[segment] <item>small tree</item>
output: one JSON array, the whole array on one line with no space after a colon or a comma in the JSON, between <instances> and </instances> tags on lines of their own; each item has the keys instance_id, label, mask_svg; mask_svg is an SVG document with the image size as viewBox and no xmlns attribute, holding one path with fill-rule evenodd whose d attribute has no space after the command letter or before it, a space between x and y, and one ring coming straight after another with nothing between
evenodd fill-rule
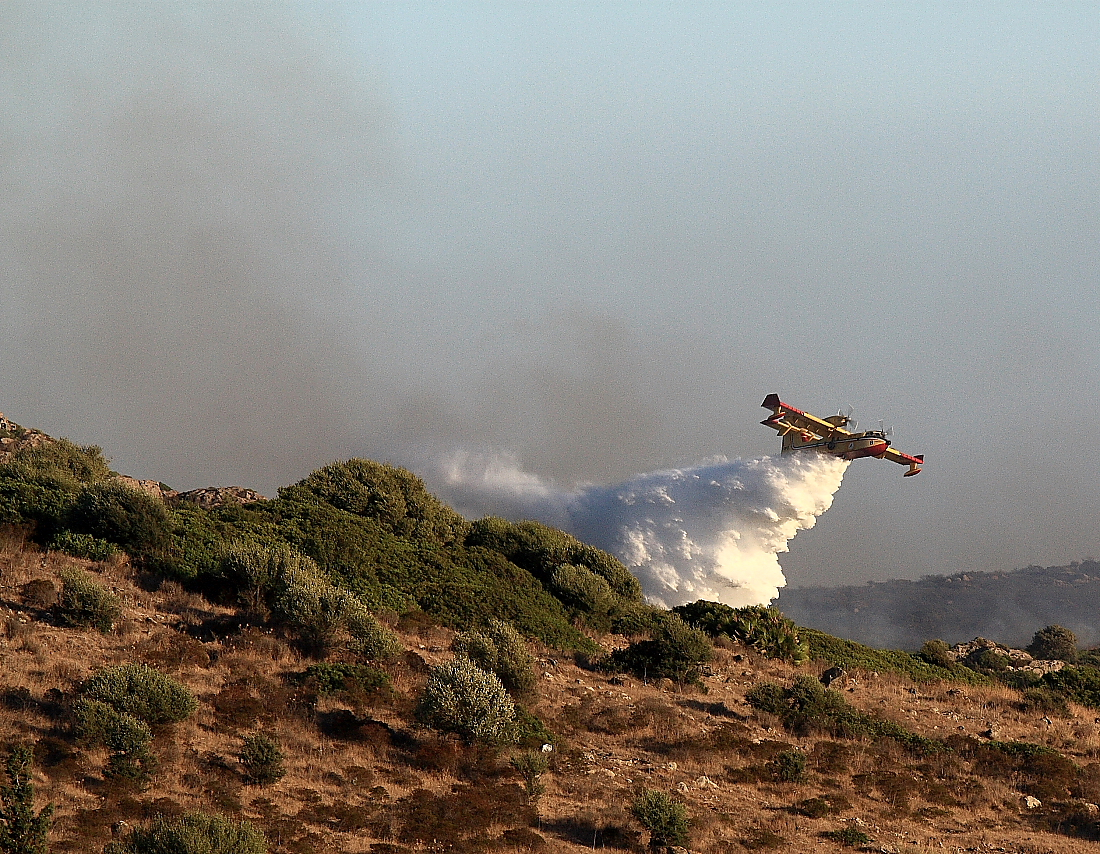
<instances>
[{"instance_id":1,"label":"small tree","mask_svg":"<svg viewBox=\"0 0 1100 854\"><path fill-rule=\"evenodd\" d=\"M44 854L48 851L47 836L52 822L53 804L48 805L36 814L34 808L34 788L31 780L33 757L31 749L24 744L11 749L6 764L7 785L0 786L0 851L4 854Z\"/></svg>"},{"instance_id":2,"label":"small tree","mask_svg":"<svg viewBox=\"0 0 1100 854\"><path fill-rule=\"evenodd\" d=\"M713 645L703 632L688 625L677 615L663 612L652 630L652 638L635 642L624 649L617 650L605 661L608 667L629 671L642 678L657 678L666 677L679 682L693 682L699 679L701 665L713 658L714 652Z\"/></svg>"},{"instance_id":3,"label":"small tree","mask_svg":"<svg viewBox=\"0 0 1100 854\"><path fill-rule=\"evenodd\" d=\"M549 759L546 753L532 749L510 759L512 766L522 776L529 804L536 805L539 799L545 790L545 785L541 780L542 775L549 769Z\"/></svg>"},{"instance_id":4,"label":"small tree","mask_svg":"<svg viewBox=\"0 0 1100 854\"><path fill-rule=\"evenodd\" d=\"M689 821L685 805L675 800L667 794L656 790L642 789L631 803L630 812L646 829L651 835L649 846L654 849L666 848L672 846L685 846L688 841Z\"/></svg>"},{"instance_id":5,"label":"small tree","mask_svg":"<svg viewBox=\"0 0 1100 854\"><path fill-rule=\"evenodd\" d=\"M1035 658L1046 660L1060 660L1070 662L1075 661L1077 654L1077 637L1072 631L1062 626L1056 624L1047 626L1036 632L1031 643L1027 649Z\"/></svg>"},{"instance_id":6,"label":"small tree","mask_svg":"<svg viewBox=\"0 0 1100 854\"><path fill-rule=\"evenodd\" d=\"M950 648L946 642L940 639L931 639L924 643L918 653L921 659L930 664L948 669L954 668L956 661L950 654Z\"/></svg>"}]
</instances>

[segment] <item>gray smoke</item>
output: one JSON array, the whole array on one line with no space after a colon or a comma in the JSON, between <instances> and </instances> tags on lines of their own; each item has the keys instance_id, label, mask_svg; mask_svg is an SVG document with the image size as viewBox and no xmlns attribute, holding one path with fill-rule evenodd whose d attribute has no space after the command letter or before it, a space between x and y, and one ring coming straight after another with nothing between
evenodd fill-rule
<instances>
[{"instance_id":1,"label":"gray smoke","mask_svg":"<svg viewBox=\"0 0 1100 854\"><path fill-rule=\"evenodd\" d=\"M348 227L355 221L375 238L385 230L382 209L392 210L392 120L378 83L339 59L320 33L280 4L138 4L86 6L7 3L0 8L3 192L0 196L0 260L5 308L5 409L15 420L104 445L119 465L145 477L181 478L182 486L234 482L270 489L306 468L343 455L366 435L392 436L412 405L388 329L403 277ZM353 305L354 324L336 320L338 305ZM377 441L381 453L399 442Z\"/></svg>"}]
</instances>

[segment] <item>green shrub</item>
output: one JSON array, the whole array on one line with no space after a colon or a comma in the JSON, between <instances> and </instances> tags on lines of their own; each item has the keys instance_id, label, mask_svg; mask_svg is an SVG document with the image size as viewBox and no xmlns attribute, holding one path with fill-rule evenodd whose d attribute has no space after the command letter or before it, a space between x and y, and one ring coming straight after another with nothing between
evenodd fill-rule
<instances>
[{"instance_id":1,"label":"green shrub","mask_svg":"<svg viewBox=\"0 0 1100 854\"><path fill-rule=\"evenodd\" d=\"M103 854L267 854L267 844L263 834L246 821L235 822L223 817L199 813L193 813L176 818L158 816L148 827L134 829L125 841L109 844Z\"/></svg>"},{"instance_id":2,"label":"green shrub","mask_svg":"<svg viewBox=\"0 0 1100 854\"><path fill-rule=\"evenodd\" d=\"M78 493L85 485L110 476L109 466L98 447L80 447L64 439L23 447L16 451L8 462L0 464L0 523L32 523L36 526L38 542L47 543L64 521Z\"/></svg>"},{"instance_id":3,"label":"green shrub","mask_svg":"<svg viewBox=\"0 0 1100 854\"><path fill-rule=\"evenodd\" d=\"M631 672L643 679L669 678L679 682L693 682L699 679L701 666L712 659L714 652L712 644L703 632L688 625L676 614L664 613L657 623L651 638L633 643L624 649L616 650L606 659L605 666Z\"/></svg>"},{"instance_id":4,"label":"green shrub","mask_svg":"<svg viewBox=\"0 0 1100 854\"><path fill-rule=\"evenodd\" d=\"M467 521L428 492L422 480L407 470L363 459L353 459L342 463L335 463L315 471L298 484L278 490L280 498L287 500L319 500L345 511L377 521L397 535L442 544L462 543L471 527Z\"/></svg>"},{"instance_id":5,"label":"green shrub","mask_svg":"<svg viewBox=\"0 0 1100 854\"><path fill-rule=\"evenodd\" d=\"M112 705L103 701L82 697L73 704L73 712L76 734L80 741L88 747L106 746L115 751L134 752L147 749L152 739L152 733L147 723L128 713L119 711Z\"/></svg>"},{"instance_id":6,"label":"green shrub","mask_svg":"<svg viewBox=\"0 0 1100 854\"><path fill-rule=\"evenodd\" d=\"M1070 700L1095 709L1100 709L1100 668L1093 666L1067 666L1060 670L1044 674L1041 683Z\"/></svg>"},{"instance_id":7,"label":"green shrub","mask_svg":"<svg viewBox=\"0 0 1100 854\"><path fill-rule=\"evenodd\" d=\"M112 476L108 460L103 455L102 449L97 446L79 446L67 439L63 438L20 448L2 468L0 475L29 481L44 477L75 485L96 483Z\"/></svg>"},{"instance_id":8,"label":"green shrub","mask_svg":"<svg viewBox=\"0 0 1100 854\"><path fill-rule=\"evenodd\" d=\"M246 739L238 757L250 781L259 785L269 785L277 782L286 774L285 757L277 740L262 733L255 733Z\"/></svg>"},{"instance_id":9,"label":"green shrub","mask_svg":"<svg viewBox=\"0 0 1100 854\"><path fill-rule=\"evenodd\" d=\"M779 753L766 763L766 769L771 777L780 782L799 782L805 778L807 761L805 753L800 750L787 750Z\"/></svg>"},{"instance_id":10,"label":"green shrub","mask_svg":"<svg viewBox=\"0 0 1100 854\"><path fill-rule=\"evenodd\" d=\"M955 667L956 663L949 653L950 648L946 642L940 639L933 639L925 642L919 651L918 656L929 664L949 670Z\"/></svg>"},{"instance_id":11,"label":"green shrub","mask_svg":"<svg viewBox=\"0 0 1100 854\"><path fill-rule=\"evenodd\" d=\"M473 523L466 539L467 545L484 547L502 554L512 562L528 571L546 585L551 584L554 572L565 564L586 568L605 580L624 605L643 602L640 583L622 563L608 553L586 544L564 532L535 521L510 522L494 517L487 517Z\"/></svg>"},{"instance_id":12,"label":"green shrub","mask_svg":"<svg viewBox=\"0 0 1100 854\"><path fill-rule=\"evenodd\" d=\"M403 648L398 636L379 621L358 598L349 598L345 604L344 627L349 637L348 644L349 650L363 659L370 661L384 661L392 659L399 655Z\"/></svg>"},{"instance_id":13,"label":"green shrub","mask_svg":"<svg viewBox=\"0 0 1100 854\"><path fill-rule=\"evenodd\" d=\"M540 750L529 750L511 758L511 765L521 775L529 803L535 804L545 790L545 785L541 780L542 775L549 769L549 756Z\"/></svg>"},{"instance_id":14,"label":"green shrub","mask_svg":"<svg viewBox=\"0 0 1100 854\"><path fill-rule=\"evenodd\" d=\"M163 501L139 489L133 488L119 481L107 481L88 485L78 494L68 516L68 526L74 531L112 542L134 555L144 555L168 544L169 520L168 511Z\"/></svg>"},{"instance_id":15,"label":"green shrub","mask_svg":"<svg viewBox=\"0 0 1100 854\"><path fill-rule=\"evenodd\" d=\"M513 626L501 620L491 620L486 630L482 632L468 632L457 635L454 642L454 649L457 654L464 655L482 668L497 675L506 689L512 693L523 694L534 688L536 681L533 659L523 638Z\"/></svg>"},{"instance_id":16,"label":"green shrub","mask_svg":"<svg viewBox=\"0 0 1100 854\"><path fill-rule=\"evenodd\" d=\"M888 738L895 741L911 752L921 755L939 752L946 749L945 743L915 734L891 721L880 719L856 709L847 703L839 693L826 689L815 677L804 675L797 678L790 688L784 689L772 683L762 683L746 693L746 701L755 708L779 716L785 728L799 735L818 732L841 738Z\"/></svg>"},{"instance_id":17,"label":"green shrub","mask_svg":"<svg viewBox=\"0 0 1100 854\"><path fill-rule=\"evenodd\" d=\"M809 648L807 643L800 639L798 626L776 608L761 606L749 606L736 609L720 603L701 600L671 609L686 622L714 637L724 635L762 653L768 657L799 664L809 660Z\"/></svg>"},{"instance_id":18,"label":"green shrub","mask_svg":"<svg viewBox=\"0 0 1100 854\"><path fill-rule=\"evenodd\" d=\"M305 566L315 568L313 561L285 545L268 546L246 541L238 541L227 544L218 563L218 573L237 593L238 601L259 619L266 620L270 614L270 606L283 579L288 573Z\"/></svg>"},{"instance_id":19,"label":"green shrub","mask_svg":"<svg viewBox=\"0 0 1100 854\"><path fill-rule=\"evenodd\" d=\"M174 679L145 664L132 663L98 670L82 684L84 696L90 699L101 701L154 727L184 720L194 713L198 703L190 690Z\"/></svg>"},{"instance_id":20,"label":"green shrub","mask_svg":"<svg viewBox=\"0 0 1100 854\"><path fill-rule=\"evenodd\" d=\"M81 698L72 706L76 733L81 743L89 747L105 746L112 751L105 773L107 778L127 780L139 784L144 784L156 767L156 761L150 751L152 735L148 725L132 715L117 710L109 704L101 701Z\"/></svg>"},{"instance_id":21,"label":"green shrub","mask_svg":"<svg viewBox=\"0 0 1100 854\"><path fill-rule=\"evenodd\" d=\"M272 616L291 629L307 652L323 657L331 651L345 622L345 618L349 605L355 598L353 594L335 586L325 578L316 566L304 566L285 572L272 603Z\"/></svg>"},{"instance_id":22,"label":"green shrub","mask_svg":"<svg viewBox=\"0 0 1100 854\"><path fill-rule=\"evenodd\" d=\"M586 567L568 564L555 568L546 587L554 596L581 615L588 626L597 631L610 631L612 624L612 616L620 610L621 600L604 578Z\"/></svg>"},{"instance_id":23,"label":"green shrub","mask_svg":"<svg viewBox=\"0 0 1100 854\"><path fill-rule=\"evenodd\" d=\"M1077 638L1073 631L1059 625L1049 625L1037 631L1027 649L1035 658L1045 660L1060 660L1068 662L1076 661L1077 654Z\"/></svg>"},{"instance_id":24,"label":"green shrub","mask_svg":"<svg viewBox=\"0 0 1100 854\"><path fill-rule=\"evenodd\" d=\"M770 682L762 682L753 686L746 694L746 702L752 707L768 713L783 716L790 708L791 702L790 693L780 685Z\"/></svg>"},{"instance_id":25,"label":"green shrub","mask_svg":"<svg viewBox=\"0 0 1100 854\"><path fill-rule=\"evenodd\" d=\"M306 680L312 680L319 694L324 695L357 688L366 692L393 693L390 676L383 671L365 665L342 663L318 663L309 666L301 676Z\"/></svg>"},{"instance_id":26,"label":"green shrub","mask_svg":"<svg viewBox=\"0 0 1100 854\"><path fill-rule=\"evenodd\" d=\"M7 784L0 785L0 853L5 854L47 854L48 848L47 838L52 822L53 804L48 805L36 813L34 807L34 787L32 781L33 753L29 746L19 745L10 750L6 763Z\"/></svg>"},{"instance_id":27,"label":"green shrub","mask_svg":"<svg viewBox=\"0 0 1100 854\"><path fill-rule=\"evenodd\" d=\"M122 614L121 600L101 584L91 574L79 569L70 567L61 570L62 588L58 598L57 611L62 621L67 625L82 627L93 627L103 633L110 633Z\"/></svg>"},{"instance_id":28,"label":"green shrub","mask_svg":"<svg viewBox=\"0 0 1100 854\"><path fill-rule=\"evenodd\" d=\"M657 849L672 846L684 846L688 845L689 821L685 805L663 792L643 788L635 797L630 806L631 815L640 822L650 834L650 848Z\"/></svg>"},{"instance_id":29,"label":"green shrub","mask_svg":"<svg viewBox=\"0 0 1100 854\"><path fill-rule=\"evenodd\" d=\"M855 827L850 826L842 829L826 831L821 831L820 836L843 846L853 848L859 848L868 845L872 842L872 838L862 831Z\"/></svg>"},{"instance_id":30,"label":"green shrub","mask_svg":"<svg viewBox=\"0 0 1100 854\"><path fill-rule=\"evenodd\" d=\"M369 660L391 658L401 650L400 643L394 634L379 623L355 594L332 583L321 571L312 559L285 545L270 547L249 543L235 543L226 549L219 563L220 574L238 590L241 601L256 615L270 618L291 630L308 652L324 656L343 638L353 652Z\"/></svg>"},{"instance_id":31,"label":"green shrub","mask_svg":"<svg viewBox=\"0 0 1100 854\"><path fill-rule=\"evenodd\" d=\"M1005 673L1012 664L1012 659L1005 655L989 648L982 648L968 655L963 662L966 666L983 673L996 675Z\"/></svg>"},{"instance_id":32,"label":"green shrub","mask_svg":"<svg viewBox=\"0 0 1100 854\"><path fill-rule=\"evenodd\" d=\"M117 549L111 542L86 534L79 534L66 530L57 532L50 543L50 548L64 552L75 557L95 561L105 561L117 553Z\"/></svg>"},{"instance_id":33,"label":"green shrub","mask_svg":"<svg viewBox=\"0 0 1100 854\"><path fill-rule=\"evenodd\" d=\"M481 669L465 656L457 656L431 670L417 712L420 721L431 728L459 735L469 743L482 742L493 744L512 741L515 737L516 708L499 678L494 674Z\"/></svg>"}]
</instances>

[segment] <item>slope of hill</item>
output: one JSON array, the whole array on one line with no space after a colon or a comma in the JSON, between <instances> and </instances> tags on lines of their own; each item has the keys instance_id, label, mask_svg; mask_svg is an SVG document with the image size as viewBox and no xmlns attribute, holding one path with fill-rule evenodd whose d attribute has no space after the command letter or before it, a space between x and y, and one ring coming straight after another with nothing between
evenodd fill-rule
<instances>
[{"instance_id":1,"label":"slope of hill","mask_svg":"<svg viewBox=\"0 0 1100 854\"><path fill-rule=\"evenodd\" d=\"M49 851L124 854L246 850L242 847L172 847L145 834L190 814L192 826L245 821L265 836L248 851L395 854L420 851L515 852L645 851L658 831L695 852L864 848L879 851L997 850L1020 853L1086 851L1100 835L1100 674L1084 666L1025 693L966 667L936 665L809 632L810 661L798 665L766 657L761 648L799 662L806 647L786 620L763 610L732 613L700 602L695 609L755 646L719 634L714 644L675 619L642 606L610 558L549 528L457 518L399 471L361 461L327 468L271 499L204 507L124 491L95 450L36 440L0 466L0 657L0 751L31 747L36 809L54 803ZM463 694L443 677L458 652L471 657L477 692ZM510 642L500 616L523 628L526 641ZM424 698L459 698L445 713Z\"/></svg>"},{"instance_id":2,"label":"slope of hill","mask_svg":"<svg viewBox=\"0 0 1100 854\"><path fill-rule=\"evenodd\" d=\"M933 576L914 581L873 582L862 586L793 588L783 590L778 603L784 612L801 624L875 646L916 650L928 639L939 638L953 644L983 635L1016 646L1027 644L1036 630L1057 623L1071 629L1086 646L1100 643L1100 565L1092 560L1061 567L1033 567L1005 573L960 573L950 576Z\"/></svg>"}]
</instances>

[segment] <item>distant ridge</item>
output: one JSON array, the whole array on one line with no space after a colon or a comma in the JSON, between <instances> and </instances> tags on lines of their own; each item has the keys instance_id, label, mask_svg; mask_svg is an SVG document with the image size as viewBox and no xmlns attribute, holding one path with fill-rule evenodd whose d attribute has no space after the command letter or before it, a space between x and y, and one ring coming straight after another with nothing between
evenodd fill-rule
<instances>
[{"instance_id":1,"label":"distant ridge","mask_svg":"<svg viewBox=\"0 0 1100 854\"><path fill-rule=\"evenodd\" d=\"M996 638L1009 645L1027 645L1036 630L1055 623L1073 630L1082 646L1100 645L1100 563L1091 560L1059 567L1032 567L1004 573L970 572L944 576L928 576L917 581L897 580L834 588L812 587L782 590L777 605L797 623L873 646L917 650L926 639L939 638L953 644L979 636Z\"/></svg>"}]
</instances>

